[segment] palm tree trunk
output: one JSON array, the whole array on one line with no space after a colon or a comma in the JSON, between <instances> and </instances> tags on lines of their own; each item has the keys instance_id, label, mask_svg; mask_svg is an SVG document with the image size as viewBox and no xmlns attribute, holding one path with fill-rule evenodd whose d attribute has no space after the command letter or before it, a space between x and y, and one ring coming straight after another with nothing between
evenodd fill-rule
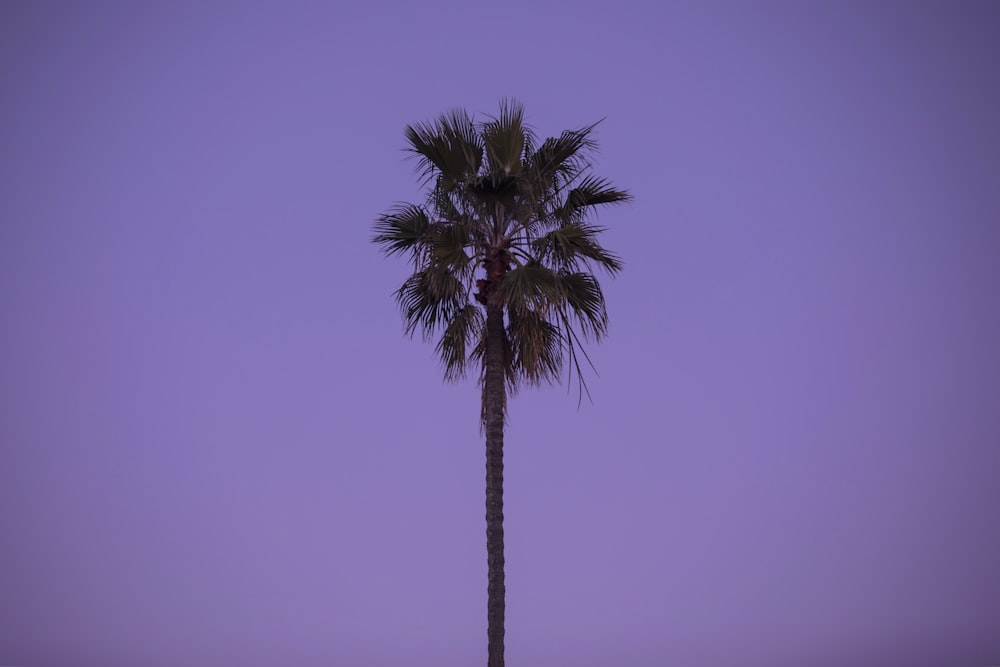
<instances>
[{"instance_id":1,"label":"palm tree trunk","mask_svg":"<svg viewBox=\"0 0 1000 667\"><path fill-rule=\"evenodd\" d=\"M503 438L505 403L505 335L502 305L488 304L487 311L486 367L484 381L484 416L486 436L486 508L488 567L488 667L504 667L505 580L504 571L503 500Z\"/></svg>"}]
</instances>

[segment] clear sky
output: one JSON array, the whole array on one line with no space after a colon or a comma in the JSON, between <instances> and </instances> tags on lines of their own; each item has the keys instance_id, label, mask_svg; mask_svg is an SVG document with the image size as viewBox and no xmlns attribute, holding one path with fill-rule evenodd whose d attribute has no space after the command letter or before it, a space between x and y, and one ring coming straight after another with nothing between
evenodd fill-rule
<instances>
[{"instance_id":1,"label":"clear sky","mask_svg":"<svg viewBox=\"0 0 1000 667\"><path fill-rule=\"evenodd\" d=\"M606 285L612 336L593 352L592 405L559 387L521 392L512 403L506 441L507 655L511 667L922 666L1000 665L1000 2L972 2L402 2L3 2L0 17L0 663L50 667L219 665L468 666L486 662L486 588L483 448L476 383L445 385L431 344L406 339L391 294L408 270L369 243L373 219L395 202L421 198L414 162L403 159L403 127L457 106L489 114L503 96L517 97L542 137L602 119L597 173L634 192L635 204L603 214L606 245L625 259L626 271Z\"/></svg>"}]
</instances>

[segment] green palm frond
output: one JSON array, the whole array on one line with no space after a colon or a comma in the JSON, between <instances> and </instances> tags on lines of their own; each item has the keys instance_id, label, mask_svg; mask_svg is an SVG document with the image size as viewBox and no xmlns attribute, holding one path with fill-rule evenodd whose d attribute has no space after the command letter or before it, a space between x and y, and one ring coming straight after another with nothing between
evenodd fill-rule
<instances>
[{"instance_id":1,"label":"green palm frond","mask_svg":"<svg viewBox=\"0 0 1000 667\"><path fill-rule=\"evenodd\" d=\"M468 301L465 287L451 270L434 265L413 273L395 293L395 297L405 321L405 332L411 336L419 327L425 340L430 338L438 327L446 325Z\"/></svg>"},{"instance_id":2,"label":"green palm frond","mask_svg":"<svg viewBox=\"0 0 1000 667\"><path fill-rule=\"evenodd\" d=\"M559 189L576 180L591 164L586 155L587 151L597 146L591 136L596 124L576 130L565 131L558 137L546 139L528 160L534 177L542 184Z\"/></svg>"},{"instance_id":3,"label":"green palm frond","mask_svg":"<svg viewBox=\"0 0 1000 667\"><path fill-rule=\"evenodd\" d=\"M453 185L477 174L482 164L483 148L482 140L472 119L465 110L454 110L440 116L435 123L419 123L406 126L405 135L410 145L409 150L417 156L420 170L425 180L431 180L436 176L440 176L446 189L450 189Z\"/></svg>"},{"instance_id":4,"label":"green palm frond","mask_svg":"<svg viewBox=\"0 0 1000 667\"><path fill-rule=\"evenodd\" d=\"M588 213L590 208L600 205L622 203L630 201L631 196L628 192L615 188L605 179L592 176L586 176L567 194L565 204L556 211L557 217L565 222L576 221L581 219Z\"/></svg>"},{"instance_id":5,"label":"green palm frond","mask_svg":"<svg viewBox=\"0 0 1000 667\"><path fill-rule=\"evenodd\" d=\"M539 313L531 311L512 311L509 316L509 332L513 354L513 367L516 374L531 384L539 384L544 381L554 381L558 379L562 365L562 349L563 339L558 326L554 325Z\"/></svg>"},{"instance_id":6,"label":"green palm frond","mask_svg":"<svg viewBox=\"0 0 1000 667\"><path fill-rule=\"evenodd\" d=\"M520 174L525 147L529 142L530 131L523 124L523 106L513 100L505 100L501 102L500 114L482 125L482 134L484 142L488 167L491 177L498 177L502 175L515 175Z\"/></svg>"},{"instance_id":7,"label":"green palm frond","mask_svg":"<svg viewBox=\"0 0 1000 667\"><path fill-rule=\"evenodd\" d=\"M621 260L613 253L604 249L597 240L597 236L604 231L603 227L589 225L584 222L570 222L550 231L532 242L531 247L541 261L546 262L563 271L577 271L580 267L581 261L593 261L613 275L619 272L623 267Z\"/></svg>"},{"instance_id":8,"label":"green palm frond","mask_svg":"<svg viewBox=\"0 0 1000 667\"><path fill-rule=\"evenodd\" d=\"M400 204L378 218L375 223L374 228L376 233L372 238L373 242L381 244L386 255L391 256L397 254L411 253L416 257L428 241L427 233L430 223L426 213L420 206Z\"/></svg>"},{"instance_id":9,"label":"green palm frond","mask_svg":"<svg viewBox=\"0 0 1000 667\"><path fill-rule=\"evenodd\" d=\"M525 313L529 312L542 313L553 307L558 308L565 300L561 279L557 272L539 263L531 263L512 269L504 276L499 288L500 298L510 312Z\"/></svg>"},{"instance_id":10,"label":"green palm frond","mask_svg":"<svg viewBox=\"0 0 1000 667\"><path fill-rule=\"evenodd\" d=\"M438 182L435 186L428 189L426 204L428 209L434 211L438 220L444 222L451 223L455 223L461 220L463 213L457 202L453 192L448 190L439 182L443 180L438 176Z\"/></svg>"},{"instance_id":11,"label":"green palm frond","mask_svg":"<svg viewBox=\"0 0 1000 667\"><path fill-rule=\"evenodd\" d=\"M599 341L607 332L608 320L603 293L598 282L591 273L578 272L561 275L561 284L567 306L564 310L579 326L585 338Z\"/></svg>"},{"instance_id":12,"label":"green palm frond","mask_svg":"<svg viewBox=\"0 0 1000 667\"><path fill-rule=\"evenodd\" d=\"M473 349L483 338L485 323L485 319L480 308L472 304L467 304L463 307L458 309L447 324L436 346L436 351L444 366L446 380L458 380L465 376L468 363L470 358L474 358Z\"/></svg>"},{"instance_id":13,"label":"green palm frond","mask_svg":"<svg viewBox=\"0 0 1000 667\"><path fill-rule=\"evenodd\" d=\"M471 265L471 259L466 250L471 243L470 230L468 226L460 224L435 224L430 226L427 234L430 248L431 255L438 264L448 268L457 274L464 275Z\"/></svg>"}]
</instances>

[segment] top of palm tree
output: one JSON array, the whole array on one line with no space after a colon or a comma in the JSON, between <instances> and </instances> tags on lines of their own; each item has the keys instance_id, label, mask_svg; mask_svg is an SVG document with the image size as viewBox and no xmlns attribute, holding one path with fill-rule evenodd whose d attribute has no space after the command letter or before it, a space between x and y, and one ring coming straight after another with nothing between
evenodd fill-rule
<instances>
[{"instance_id":1,"label":"top of palm tree","mask_svg":"<svg viewBox=\"0 0 1000 667\"><path fill-rule=\"evenodd\" d=\"M376 219L374 240L387 255L403 254L413 260L413 273L395 294L410 336L419 329L426 339L440 333L436 348L448 380L463 378L470 364L483 368L486 332L484 310L497 307L504 313L507 387L514 391L522 381L532 384L557 380L564 368L577 373L581 394L587 390L581 371L581 357L589 362L581 342L601 339L607 332L608 321L603 294L593 272L597 267L613 276L623 268L620 258L602 247L597 238L603 229L590 221L597 207L629 201L631 194L592 174L590 156L596 146L592 136L596 123L540 141L524 122L523 107L514 100L503 100L499 114L478 122L464 110L452 110L431 122L408 125L404 134L428 193L424 205L399 204Z\"/></svg>"}]
</instances>

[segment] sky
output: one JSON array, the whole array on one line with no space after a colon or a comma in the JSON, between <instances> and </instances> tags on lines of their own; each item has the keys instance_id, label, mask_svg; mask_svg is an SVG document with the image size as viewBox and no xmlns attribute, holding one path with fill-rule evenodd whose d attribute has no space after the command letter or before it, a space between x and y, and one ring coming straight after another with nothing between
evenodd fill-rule
<instances>
[{"instance_id":1,"label":"sky","mask_svg":"<svg viewBox=\"0 0 1000 667\"><path fill-rule=\"evenodd\" d=\"M483 117L514 96L542 137L598 121L595 173L634 193L634 203L601 213L605 244L626 262L621 276L603 279L611 321L609 339L590 349L592 404L564 385L524 390L511 401L506 441L507 662L513 666L980 666L1000 664L1000 4L994 2L443 2L62 2L7 0L0 13L0 664L45 667L222 665L467 666L486 662L484 452L475 379L446 385L431 343L406 338L392 295L409 269L370 243L374 218L397 202L422 200L416 165L404 152L404 127L460 106Z\"/></svg>"}]
</instances>

